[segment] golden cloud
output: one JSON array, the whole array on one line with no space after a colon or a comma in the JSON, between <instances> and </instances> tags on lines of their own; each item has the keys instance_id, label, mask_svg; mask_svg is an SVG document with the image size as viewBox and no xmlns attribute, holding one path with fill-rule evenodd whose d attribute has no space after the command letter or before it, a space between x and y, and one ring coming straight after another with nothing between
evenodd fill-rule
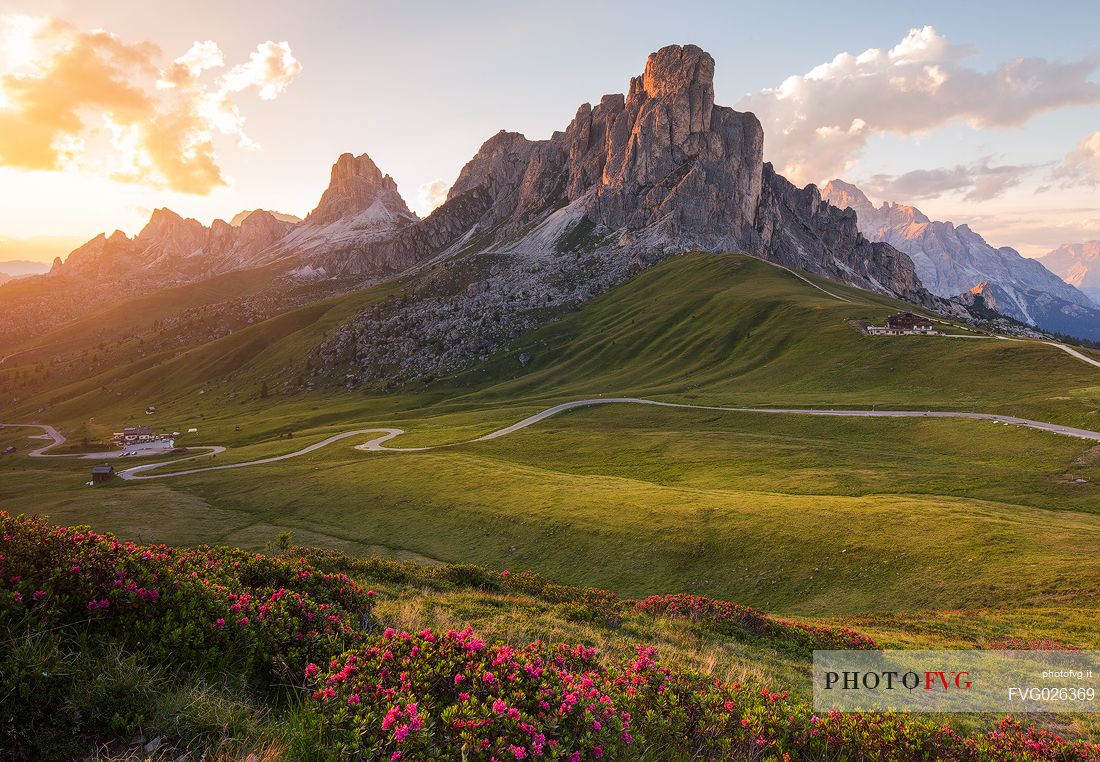
<instances>
[{"instance_id":1,"label":"golden cloud","mask_svg":"<svg viewBox=\"0 0 1100 762\"><path fill-rule=\"evenodd\" d=\"M217 160L214 142L216 134L233 136L242 147L256 147L244 132L244 120L232 96L253 89L264 100L274 99L302 70L286 42L260 43L248 60L209 82L208 71L226 66L221 49L211 40L200 42L162 69L158 64L162 51L152 43L128 43L105 31L82 32L61 21L7 17L5 47L21 54L10 56L0 80L0 165L29 170L59 170L72 167L102 172L120 180L202 195L226 183Z\"/></svg>"},{"instance_id":2,"label":"golden cloud","mask_svg":"<svg viewBox=\"0 0 1100 762\"><path fill-rule=\"evenodd\" d=\"M447 195L450 187L442 178L438 178L426 183L420 185L418 189L418 196L421 208L426 212L430 212L441 205L447 200Z\"/></svg>"}]
</instances>

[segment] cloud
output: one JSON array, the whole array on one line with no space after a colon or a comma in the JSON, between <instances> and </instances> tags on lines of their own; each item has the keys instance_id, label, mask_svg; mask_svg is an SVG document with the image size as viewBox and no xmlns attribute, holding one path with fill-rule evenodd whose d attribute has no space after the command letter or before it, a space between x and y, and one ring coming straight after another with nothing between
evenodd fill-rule
<instances>
[{"instance_id":1,"label":"cloud","mask_svg":"<svg viewBox=\"0 0 1100 762\"><path fill-rule=\"evenodd\" d=\"M986 157L968 165L958 165L951 167L915 170L898 175L876 174L862 181L860 185L877 197L896 201L909 202L938 197L950 193L960 193L965 200L984 201L1003 195L1008 189L1019 186L1024 178L1044 165L993 165L990 158Z\"/></svg>"},{"instance_id":2,"label":"cloud","mask_svg":"<svg viewBox=\"0 0 1100 762\"><path fill-rule=\"evenodd\" d=\"M781 85L743 97L737 108L755 112L764 126L766 157L794 182L814 182L843 174L858 162L868 140L876 134L915 135L961 120L977 129L1019 127L1039 113L1060 108L1100 102L1100 85L1088 79L1100 66L1100 55L1065 63L1041 58L1017 58L982 72L966 64L972 49L954 44L930 26L912 30L891 50L872 48L858 55L843 53L803 75L789 77Z\"/></svg>"},{"instance_id":3,"label":"cloud","mask_svg":"<svg viewBox=\"0 0 1100 762\"><path fill-rule=\"evenodd\" d=\"M442 204L446 201L449 188L448 184L442 179L438 178L426 183L420 185L418 189L418 196L421 207L424 211L429 212Z\"/></svg>"},{"instance_id":4,"label":"cloud","mask_svg":"<svg viewBox=\"0 0 1100 762\"><path fill-rule=\"evenodd\" d=\"M1064 161L1054 171L1054 177L1062 181L1063 188L1078 185L1084 185L1094 187L1100 184L1100 132L1095 132L1080 141L1077 147L1065 157Z\"/></svg>"},{"instance_id":5,"label":"cloud","mask_svg":"<svg viewBox=\"0 0 1100 762\"><path fill-rule=\"evenodd\" d=\"M255 86L260 96L263 100L272 100L286 88L302 70L301 64L293 57L288 43L268 41L257 46L247 63L236 66L225 76L224 85L228 91L239 92Z\"/></svg>"},{"instance_id":6,"label":"cloud","mask_svg":"<svg viewBox=\"0 0 1100 762\"><path fill-rule=\"evenodd\" d=\"M225 66L224 54L214 41L195 42L189 50L161 69L161 50L153 43L127 43L107 31L82 32L60 20L7 17L4 41L17 54L7 56L0 79L0 165L27 170L77 169L96 172L124 181L203 195L227 183L217 159L214 142L217 134L235 137L239 146L257 148L244 131L244 121L233 95L254 89L263 100L275 99L302 70L287 43L263 42L251 55L249 60L212 79L207 73Z\"/></svg>"}]
</instances>

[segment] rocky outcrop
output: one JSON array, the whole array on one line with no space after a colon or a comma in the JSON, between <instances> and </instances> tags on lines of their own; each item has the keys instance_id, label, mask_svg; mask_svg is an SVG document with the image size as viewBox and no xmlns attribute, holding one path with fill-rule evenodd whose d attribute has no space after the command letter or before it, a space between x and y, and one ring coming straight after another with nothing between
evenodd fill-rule
<instances>
[{"instance_id":1,"label":"rocky outcrop","mask_svg":"<svg viewBox=\"0 0 1100 762\"><path fill-rule=\"evenodd\" d=\"M487 140L462 170L445 203L426 219L343 257L339 267L364 274L407 267L409 287L402 299L368 310L340 328L318 350L316 366L342 368L351 385L440 375L480 359L558 310L575 307L665 257L692 250L741 252L939 309L963 312L923 290L910 259L887 244L869 242L859 231L855 213L827 204L816 187L796 188L762 162L764 136L757 117L714 104L714 59L696 46L666 46L649 57L643 74L632 79L627 94L605 95L595 107L583 103L566 129L537 142L504 130Z\"/></svg>"},{"instance_id":2,"label":"rocky outcrop","mask_svg":"<svg viewBox=\"0 0 1100 762\"><path fill-rule=\"evenodd\" d=\"M922 286L909 257L887 244L868 241L859 231L856 214L851 209L842 209L827 202L814 184L799 189L776 173L769 164L765 166L764 194L756 219L756 230L767 258L787 266L820 273L839 281L860 285L882 293L889 293L925 306L936 307L936 302Z\"/></svg>"},{"instance_id":3,"label":"rocky outcrop","mask_svg":"<svg viewBox=\"0 0 1100 762\"><path fill-rule=\"evenodd\" d=\"M1100 334L1100 310L1085 294L1065 282L1037 260L1025 258L1010 247L994 248L967 225L933 221L915 207L888 202L876 207L858 187L840 180L833 180L825 186L823 196L837 206L843 206L855 212L860 229L867 238L889 244L910 256L922 285L936 295L947 298L954 297L981 286L975 293L984 293L986 306L1018 321L1048 330L1092 340Z\"/></svg>"},{"instance_id":4,"label":"rocky outcrop","mask_svg":"<svg viewBox=\"0 0 1100 762\"><path fill-rule=\"evenodd\" d=\"M409 209L398 192L395 181L388 175L384 175L367 153L356 157L349 152L339 156L330 173L330 181L318 204L305 220L307 225L323 226L339 222L343 223L353 220L365 227L369 224L376 226L391 226L400 219L410 223L417 218Z\"/></svg>"},{"instance_id":5,"label":"rocky outcrop","mask_svg":"<svg viewBox=\"0 0 1100 762\"><path fill-rule=\"evenodd\" d=\"M1065 244L1039 258L1042 264L1069 284L1075 287L1091 298L1095 303L1100 304L1100 241L1090 241L1082 243Z\"/></svg>"},{"instance_id":6,"label":"rocky outcrop","mask_svg":"<svg viewBox=\"0 0 1100 762\"><path fill-rule=\"evenodd\" d=\"M632 79L626 98L605 97L595 111L583 106L565 134L574 166L569 167L570 189L575 199L592 187L597 188L588 211L593 220L611 229L639 229L659 224L667 237L685 236L715 246L747 239L761 194L763 135L758 119L714 104L714 59L702 50L690 45L666 47L649 57L643 76ZM587 187L582 184L588 177L595 181Z\"/></svg>"}]
</instances>

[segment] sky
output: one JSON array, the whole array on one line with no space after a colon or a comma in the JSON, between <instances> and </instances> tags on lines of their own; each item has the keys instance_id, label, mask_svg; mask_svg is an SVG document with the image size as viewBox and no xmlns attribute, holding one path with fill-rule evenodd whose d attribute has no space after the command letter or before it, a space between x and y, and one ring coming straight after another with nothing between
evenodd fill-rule
<instances>
[{"instance_id":1,"label":"sky","mask_svg":"<svg viewBox=\"0 0 1100 762\"><path fill-rule=\"evenodd\" d=\"M153 208L165 206L206 223L260 207L303 216L318 202L334 160L343 152L368 153L395 181L414 212L428 214L482 143L502 128L542 139L567 125L579 105L625 89L653 50L670 43L695 43L714 55L716 103L756 112L765 127L765 157L798 185L841 177L862 186L873 199L915 204L933 218L969 224L993 243L1036 257L1063 243L1100 238L1100 43L1100 3L967 3L645 2L325 2L123 2L115 0L0 0L0 239L50 236L86 240L101 231L139 232Z\"/></svg>"}]
</instances>

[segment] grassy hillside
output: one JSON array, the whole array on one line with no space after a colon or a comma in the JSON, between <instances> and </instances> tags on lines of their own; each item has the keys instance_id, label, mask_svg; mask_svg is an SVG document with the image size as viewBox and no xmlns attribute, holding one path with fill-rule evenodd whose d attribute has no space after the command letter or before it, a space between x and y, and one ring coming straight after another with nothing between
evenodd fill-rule
<instances>
[{"instance_id":1,"label":"grassy hillside","mask_svg":"<svg viewBox=\"0 0 1100 762\"><path fill-rule=\"evenodd\" d=\"M611 406L570 412L505 438L422 453L382 454L355 451L350 440L300 458L258 467L86 489L88 461L1 459L0 506L20 511L32 505L64 522L90 521L129 537L182 544L214 542L258 548L279 530L292 530L304 542L362 554L533 569L569 583L601 585L632 596L685 589L799 615L857 617L905 642L926 637L919 610L982 610L993 628L1083 641L1082 626L1100 595L1100 451L1079 440L976 421L834 419ZM335 432L382 425L408 430L395 444L413 446L461 442L522 418L555 402L601 395L633 395L698 404L978 410L1013 414L1100 430L1100 371L1040 343L934 337L866 337L849 320L881 320L901 304L823 281L843 302L776 267L745 257L692 255L671 260L523 339L485 364L458 376L388 394L319 387L316 391L282 394L280 380L301 372L306 352L357 309L400 293L400 282L299 309L172 358L152 358L52 393L62 401L30 400L21 413L57 424L74 437L103 434L131 419L173 430L200 429L182 443L230 445L211 462L226 463L291 452ZM1022 615L1026 611L1065 610L1062 618ZM14 441L25 451L25 432L0 432ZM150 420L140 410L155 403L161 411ZM274 393L259 399L265 379Z\"/></svg>"},{"instance_id":2,"label":"grassy hillside","mask_svg":"<svg viewBox=\"0 0 1100 762\"><path fill-rule=\"evenodd\" d=\"M690 255L669 261L517 342L510 350L458 376L396 395L356 394L358 405L381 414L428 405L446 410L469 410L526 400L602 394L653 395L728 404L966 409L1015 414L1086 427L1100 428L1100 379L1093 368L1041 343L931 337L864 337L849 325L849 320L878 320L908 305L822 280L829 290L851 301L836 300L782 270L746 256ZM169 412L177 409L207 417L268 415L285 407L303 424L326 417L331 406L345 407L346 395L333 395L332 385L310 395L252 404L264 380L273 390L304 373L306 355L331 331L358 310L401 294L403 283L395 282L299 309L175 356L153 355L29 400L20 410L33 411L55 399L48 414L52 421L77 426L91 417L126 417L148 399ZM309 417L305 402L323 403L324 415ZM525 352L533 359L525 368L516 358Z\"/></svg>"},{"instance_id":3,"label":"grassy hillside","mask_svg":"<svg viewBox=\"0 0 1100 762\"><path fill-rule=\"evenodd\" d=\"M39 336L27 337L25 341L3 349L4 354L13 353L13 359L21 363L70 352L80 351L98 344L145 332L156 321L188 308L200 308L232 298L256 293L267 287L278 274L277 270L268 268L235 271L190 284L160 290L153 294L125 300Z\"/></svg>"}]
</instances>

